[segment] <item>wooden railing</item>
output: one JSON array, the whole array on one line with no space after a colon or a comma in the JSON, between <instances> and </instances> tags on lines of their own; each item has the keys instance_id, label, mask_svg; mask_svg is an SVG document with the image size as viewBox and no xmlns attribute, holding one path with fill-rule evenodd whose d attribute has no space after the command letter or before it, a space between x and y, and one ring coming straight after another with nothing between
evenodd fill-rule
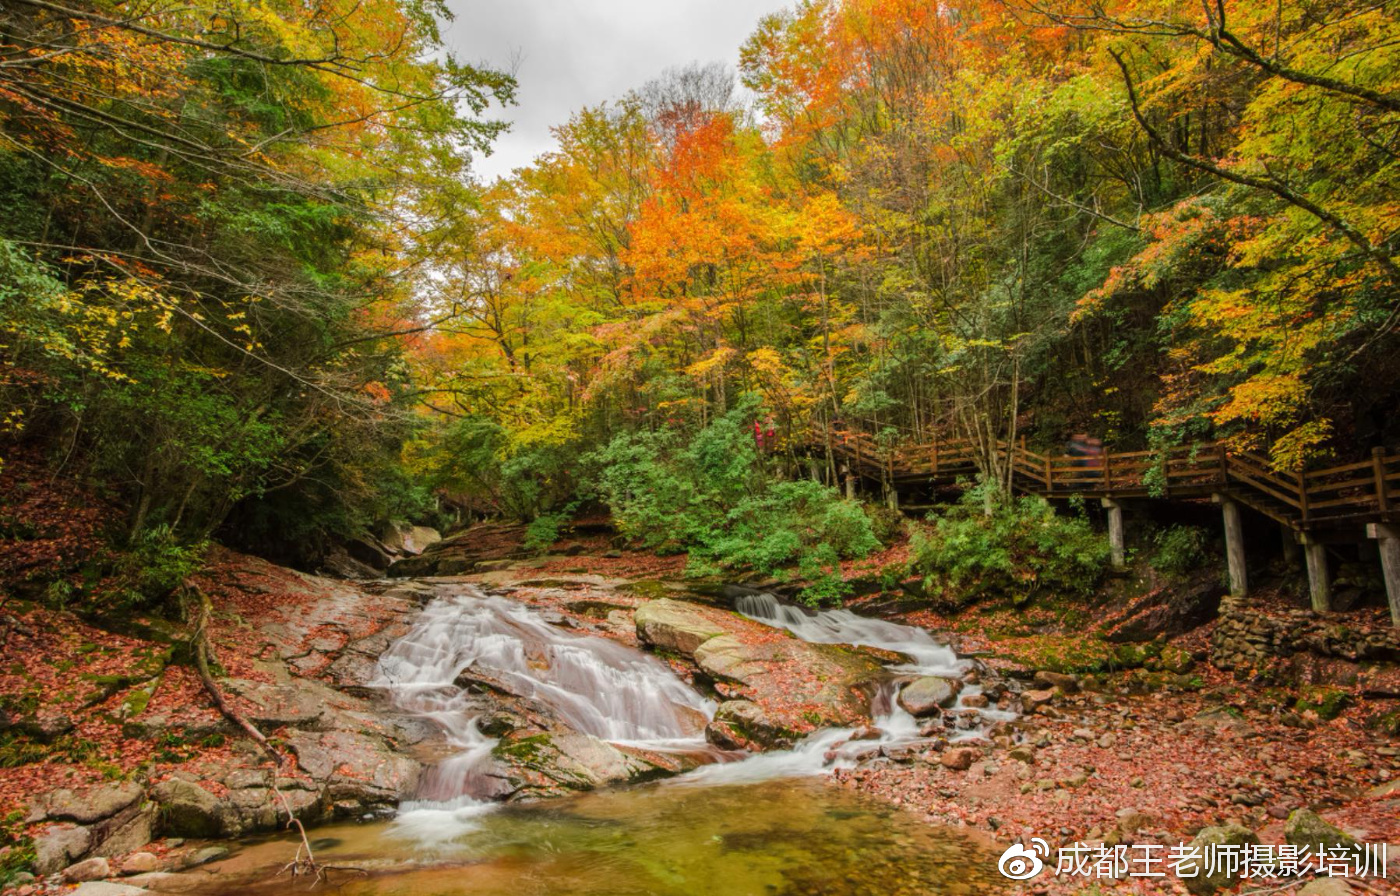
<instances>
[{"instance_id":1,"label":"wooden railing","mask_svg":"<svg viewBox=\"0 0 1400 896\"><path fill-rule=\"evenodd\" d=\"M1329 522L1387 520L1400 508L1400 456L1377 448L1369 460L1298 474L1279 474L1264 457L1246 452L1230 452L1217 442L1178 447L1159 452L1108 452L1095 456L1048 455L1029 450L1022 439L1018 444L997 443L1001 463L1009 465L1014 490L1051 497L1188 497L1225 492L1284 524L1304 528ZM894 484L921 482L951 484L977 473L977 447L965 440L904 441L884 444L863 430L833 430L822 440L853 474Z\"/></svg>"}]
</instances>

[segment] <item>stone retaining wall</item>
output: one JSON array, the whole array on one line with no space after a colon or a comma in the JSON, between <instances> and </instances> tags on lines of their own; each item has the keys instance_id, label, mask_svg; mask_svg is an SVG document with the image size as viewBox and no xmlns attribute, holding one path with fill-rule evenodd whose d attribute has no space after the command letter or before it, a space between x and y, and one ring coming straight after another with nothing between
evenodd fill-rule
<instances>
[{"instance_id":1,"label":"stone retaining wall","mask_svg":"<svg viewBox=\"0 0 1400 896\"><path fill-rule=\"evenodd\" d=\"M1357 663L1400 660L1400 630L1385 624L1375 624L1350 617L1320 616L1309 610L1295 609L1265 613L1246 598L1227 597L1221 601L1219 621L1212 635L1211 662L1219 668L1240 673L1265 671L1288 672L1280 661L1308 656Z\"/></svg>"}]
</instances>

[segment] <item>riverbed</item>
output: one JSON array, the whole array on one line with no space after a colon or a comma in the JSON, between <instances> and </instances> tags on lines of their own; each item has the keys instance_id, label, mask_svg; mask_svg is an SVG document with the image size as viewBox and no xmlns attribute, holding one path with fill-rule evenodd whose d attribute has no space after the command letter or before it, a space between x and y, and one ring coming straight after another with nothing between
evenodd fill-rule
<instances>
[{"instance_id":1,"label":"riverbed","mask_svg":"<svg viewBox=\"0 0 1400 896\"><path fill-rule=\"evenodd\" d=\"M820 778L803 777L742 784L705 785L681 779L593 793L547 803L501 806L469 820L407 816L389 823L325 826L311 831L317 860L329 866L330 891L352 896L774 896L911 896L996 893L995 860L984 845L956 830L931 826L888 804L830 786ZM309 882L278 873L297 852L297 839L291 835L246 844L235 857L180 879L172 891L207 896L304 893Z\"/></svg>"}]
</instances>

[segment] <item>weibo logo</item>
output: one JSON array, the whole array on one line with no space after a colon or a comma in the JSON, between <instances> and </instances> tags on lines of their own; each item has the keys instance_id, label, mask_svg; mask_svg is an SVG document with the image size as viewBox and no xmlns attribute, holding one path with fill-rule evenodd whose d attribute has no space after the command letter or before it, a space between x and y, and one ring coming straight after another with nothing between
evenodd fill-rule
<instances>
[{"instance_id":1,"label":"weibo logo","mask_svg":"<svg viewBox=\"0 0 1400 896\"><path fill-rule=\"evenodd\" d=\"M1050 852L1048 844L1042 838L1034 838L1031 842L1034 848L1028 848L1021 844L1013 844L1001 855L998 865L999 872L1006 878L1014 880L1028 880L1040 874L1044 868L1042 857L1048 857Z\"/></svg>"}]
</instances>

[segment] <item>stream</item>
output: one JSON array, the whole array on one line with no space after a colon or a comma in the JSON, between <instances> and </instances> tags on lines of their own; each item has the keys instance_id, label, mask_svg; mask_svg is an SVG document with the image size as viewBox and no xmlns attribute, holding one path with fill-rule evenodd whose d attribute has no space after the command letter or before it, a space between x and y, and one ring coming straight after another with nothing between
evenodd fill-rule
<instances>
[{"instance_id":1,"label":"stream","mask_svg":"<svg viewBox=\"0 0 1400 896\"><path fill-rule=\"evenodd\" d=\"M725 753L705 743L704 726L717 708L654 656L613 641L556 627L528 605L458 585L426 606L412 629L380 658L380 682L399 709L431 719L444 731L452 753L425 772L416 800L404 803L392 821L316 827L311 834L319 862L358 869L331 873L338 892L357 896L493 894L566 896L824 894L953 894L991 892L998 886L972 868L992 869L985 847L954 830L933 827L895 807L825 784L820 776L880 749L919 740L919 724L895 699L898 676L880 686L871 703L878 739L851 740L852 729L820 729L788 750L755 755ZM457 681L467 668L520 696L546 705L572 728L616 745L701 757L702 767L674 778L547 801L510 805L491 800L490 758L497 741L480 729L485 703ZM907 661L888 667L892 675L962 676L969 665L922 630L837 611L815 613L784 605L768 594L753 594L736 601L739 613L812 642L874 647L900 653ZM207 884L187 879L177 891L222 896L300 892L306 885L275 874L295 849L287 835L247 843ZM987 724L1012 715L984 709L974 712ZM949 735L974 736L978 727ZM962 699L980 691L969 684Z\"/></svg>"}]
</instances>

